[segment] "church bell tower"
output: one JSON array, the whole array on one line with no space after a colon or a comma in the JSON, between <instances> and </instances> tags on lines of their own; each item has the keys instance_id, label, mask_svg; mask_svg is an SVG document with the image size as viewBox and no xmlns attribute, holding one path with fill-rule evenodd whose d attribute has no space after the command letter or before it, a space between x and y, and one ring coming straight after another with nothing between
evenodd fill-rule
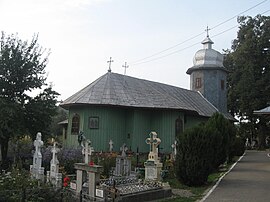
<instances>
[{"instance_id":1,"label":"church bell tower","mask_svg":"<svg viewBox=\"0 0 270 202\"><path fill-rule=\"evenodd\" d=\"M186 73L190 75L190 90L198 91L211 103L222 113L227 113L227 89L226 85L227 79L227 74L228 72L223 65L223 55L217 51L212 48L213 41L210 39L208 33L207 36L202 42L204 48L198 51L197 51L193 59L193 66L188 69Z\"/></svg>"}]
</instances>

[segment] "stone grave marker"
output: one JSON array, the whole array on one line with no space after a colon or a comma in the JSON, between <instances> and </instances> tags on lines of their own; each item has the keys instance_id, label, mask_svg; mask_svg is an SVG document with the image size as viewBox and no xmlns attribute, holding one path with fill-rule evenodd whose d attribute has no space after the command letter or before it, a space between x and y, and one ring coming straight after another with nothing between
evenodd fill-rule
<instances>
[{"instance_id":1,"label":"stone grave marker","mask_svg":"<svg viewBox=\"0 0 270 202\"><path fill-rule=\"evenodd\" d=\"M173 144L171 146L173 151L172 152L172 159L175 160L176 159L177 151L177 141L175 140Z\"/></svg>"},{"instance_id":2,"label":"stone grave marker","mask_svg":"<svg viewBox=\"0 0 270 202\"><path fill-rule=\"evenodd\" d=\"M158 146L161 142L161 140L157 137L157 133L156 132L152 132L148 135L151 137L146 139L146 143L150 145L150 151L148 156L148 160L144 163L145 167L145 180L161 180L161 178L160 173L163 166L162 162L161 164L158 157Z\"/></svg>"},{"instance_id":3,"label":"stone grave marker","mask_svg":"<svg viewBox=\"0 0 270 202\"><path fill-rule=\"evenodd\" d=\"M129 176L131 172L131 160L127 157L126 152L128 149L128 148L125 143L124 143L120 149L121 151L121 156L117 156L116 159L116 165L114 173L115 176Z\"/></svg>"},{"instance_id":4,"label":"stone grave marker","mask_svg":"<svg viewBox=\"0 0 270 202\"><path fill-rule=\"evenodd\" d=\"M35 151L33 157L33 165L30 165L30 171L32 178L34 178L43 181L44 179L44 167L42 167L42 159L41 148L43 145L44 144L41 138L42 136L40 132L38 132L36 136L36 140L34 141Z\"/></svg>"},{"instance_id":5,"label":"stone grave marker","mask_svg":"<svg viewBox=\"0 0 270 202\"><path fill-rule=\"evenodd\" d=\"M110 138L109 145L109 151L112 152L113 150L113 142Z\"/></svg>"},{"instance_id":6,"label":"stone grave marker","mask_svg":"<svg viewBox=\"0 0 270 202\"><path fill-rule=\"evenodd\" d=\"M56 146L56 142L55 141L51 150L52 154L52 158L50 162L50 171L47 172L47 181L50 181L53 185L57 187L61 187L62 185L62 173L59 173L59 162L56 154L61 150Z\"/></svg>"},{"instance_id":7,"label":"stone grave marker","mask_svg":"<svg viewBox=\"0 0 270 202\"><path fill-rule=\"evenodd\" d=\"M91 141L89 140L85 140L83 146L82 153L84 156L84 163L87 164L90 162L91 162L92 151L93 152L94 152L94 148L92 147L91 146Z\"/></svg>"}]
</instances>

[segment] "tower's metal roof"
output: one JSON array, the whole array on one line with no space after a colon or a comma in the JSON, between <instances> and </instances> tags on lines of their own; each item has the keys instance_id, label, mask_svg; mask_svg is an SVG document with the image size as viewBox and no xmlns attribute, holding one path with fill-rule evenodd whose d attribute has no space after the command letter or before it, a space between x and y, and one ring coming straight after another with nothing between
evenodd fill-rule
<instances>
[{"instance_id":1,"label":"tower's metal roof","mask_svg":"<svg viewBox=\"0 0 270 202\"><path fill-rule=\"evenodd\" d=\"M193 112L199 115L209 117L218 110L210 103L198 92L160 83L136 78L115 73L108 72L90 84L61 103L60 106L67 109L71 106L80 105L100 105L129 107L144 108L169 109L176 109Z\"/></svg>"},{"instance_id":2,"label":"tower's metal roof","mask_svg":"<svg viewBox=\"0 0 270 202\"><path fill-rule=\"evenodd\" d=\"M195 54L193 60L193 67L192 67L187 70L187 74L191 74L194 70L207 69L211 70L217 69L225 71L227 71L223 65L223 55L217 51L213 49L212 48L213 41L208 36L202 41L203 47L203 49L198 50Z\"/></svg>"}]
</instances>

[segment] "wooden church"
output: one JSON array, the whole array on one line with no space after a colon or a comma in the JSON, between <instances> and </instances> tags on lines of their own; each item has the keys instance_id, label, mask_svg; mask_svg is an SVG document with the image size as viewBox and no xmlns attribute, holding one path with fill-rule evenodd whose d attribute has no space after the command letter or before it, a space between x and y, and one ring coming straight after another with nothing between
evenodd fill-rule
<instances>
[{"instance_id":1,"label":"wooden church","mask_svg":"<svg viewBox=\"0 0 270 202\"><path fill-rule=\"evenodd\" d=\"M61 103L61 107L69 110L69 115L67 129L64 138L64 145L68 147L78 147L78 135L80 131L83 131L86 138L90 139L95 151L109 151L109 141L112 139L114 151L119 151L119 149L124 142L131 151L136 151L138 147L140 152L149 152L149 146L144 142L151 131L157 132L158 136L161 140L160 148L160 152L168 153L172 151L172 145L175 141L176 137L186 129L205 121L215 112L222 112L226 118L233 119L227 112L226 91L226 83L227 71L223 65L223 55L212 49L212 42L208 35L203 42L203 48L196 53L194 57L194 66L187 70L187 74L190 74L190 84L191 90L181 88L161 83L136 78L111 72L110 70L105 74L90 84Z\"/></svg>"}]
</instances>

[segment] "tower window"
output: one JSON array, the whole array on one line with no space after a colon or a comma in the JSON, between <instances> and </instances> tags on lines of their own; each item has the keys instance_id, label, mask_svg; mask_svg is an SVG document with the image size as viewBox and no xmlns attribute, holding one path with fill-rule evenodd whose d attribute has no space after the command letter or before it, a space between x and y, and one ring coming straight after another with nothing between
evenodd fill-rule
<instances>
[{"instance_id":1,"label":"tower window","mask_svg":"<svg viewBox=\"0 0 270 202\"><path fill-rule=\"evenodd\" d=\"M225 88L225 81L223 80L221 80L221 89L224 90Z\"/></svg>"},{"instance_id":2,"label":"tower window","mask_svg":"<svg viewBox=\"0 0 270 202\"><path fill-rule=\"evenodd\" d=\"M73 134L78 134L79 132L80 118L78 114L75 114L72 119L71 132Z\"/></svg>"},{"instance_id":3,"label":"tower window","mask_svg":"<svg viewBox=\"0 0 270 202\"><path fill-rule=\"evenodd\" d=\"M195 83L195 88L201 88L202 86L201 78L196 78Z\"/></svg>"}]
</instances>

